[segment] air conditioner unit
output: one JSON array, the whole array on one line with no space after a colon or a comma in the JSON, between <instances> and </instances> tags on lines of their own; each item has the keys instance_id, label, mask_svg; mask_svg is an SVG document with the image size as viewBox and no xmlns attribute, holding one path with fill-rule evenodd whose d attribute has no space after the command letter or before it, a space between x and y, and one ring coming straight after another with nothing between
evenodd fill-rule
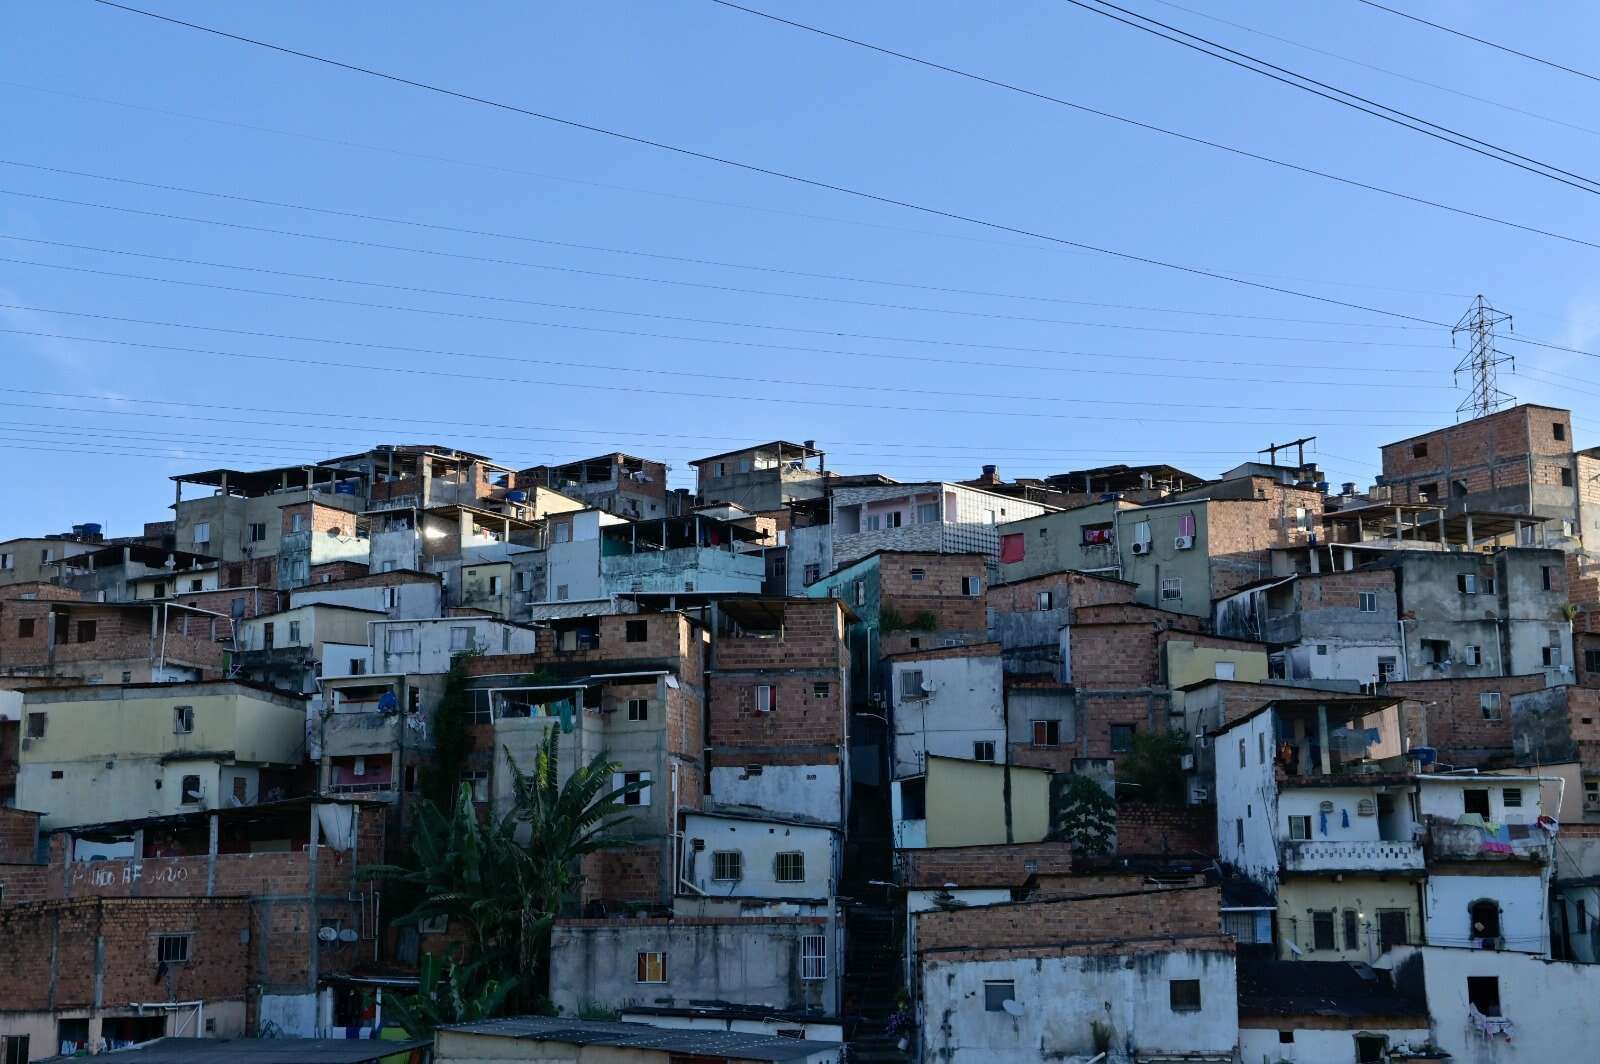
<instances>
[{"instance_id":1,"label":"air conditioner unit","mask_svg":"<svg viewBox=\"0 0 1600 1064\"><path fill-rule=\"evenodd\" d=\"M1150 552L1151 546L1149 542L1141 542L1137 541L1132 544L1131 548L1133 555L1145 555Z\"/></svg>"},{"instance_id":2,"label":"air conditioner unit","mask_svg":"<svg viewBox=\"0 0 1600 1064\"><path fill-rule=\"evenodd\" d=\"M22 751L27 751L31 749L34 742L34 738L26 737L21 740L20 747Z\"/></svg>"},{"instance_id":3,"label":"air conditioner unit","mask_svg":"<svg viewBox=\"0 0 1600 1064\"><path fill-rule=\"evenodd\" d=\"M1194 536L1176 536L1174 542L1174 547L1178 550L1188 550L1194 547Z\"/></svg>"},{"instance_id":4,"label":"air conditioner unit","mask_svg":"<svg viewBox=\"0 0 1600 1064\"><path fill-rule=\"evenodd\" d=\"M1183 771L1193 771L1195 768L1195 756L1191 753L1186 753L1181 755L1180 762L1180 766Z\"/></svg>"},{"instance_id":5,"label":"air conditioner unit","mask_svg":"<svg viewBox=\"0 0 1600 1064\"><path fill-rule=\"evenodd\" d=\"M1190 797L1191 803L1197 803L1207 801L1210 796L1208 787L1203 785L1197 785L1190 788Z\"/></svg>"}]
</instances>

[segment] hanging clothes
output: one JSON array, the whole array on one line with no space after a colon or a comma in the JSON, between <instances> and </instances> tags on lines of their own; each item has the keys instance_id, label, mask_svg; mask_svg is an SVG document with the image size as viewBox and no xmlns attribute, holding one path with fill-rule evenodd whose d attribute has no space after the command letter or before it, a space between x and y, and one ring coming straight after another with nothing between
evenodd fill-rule
<instances>
[{"instance_id":1,"label":"hanging clothes","mask_svg":"<svg viewBox=\"0 0 1600 1064\"><path fill-rule=\"evenodd\" d=\"M1320 834L1326 836L1328 833L1328 814L1324 811L1319 811L1319 822Z\"/></svg>"},{"instance_id":2,"label":"hanging clothes","mask_svg":"<svg viewBox=\"0 0 1600 1064\"><path fill-rule=\"evenodd\" d=\"M1341 808L1341 827L1347 829L1350 827L1349 813L1347 808Z\"/></svg>"}]
</instances>

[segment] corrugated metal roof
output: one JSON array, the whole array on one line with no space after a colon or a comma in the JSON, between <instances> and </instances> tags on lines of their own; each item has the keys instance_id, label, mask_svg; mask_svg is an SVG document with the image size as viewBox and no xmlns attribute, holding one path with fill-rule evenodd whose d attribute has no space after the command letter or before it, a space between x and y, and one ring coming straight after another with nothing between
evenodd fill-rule
<instances>
[{"instance_id":1,"label":"corrugated metal roof","mask_svg":"<svg viewBox=\"0 0 1600 1064\"><path fill-rule=\"evenodd\" d=\"M504 1038L551 1041L580 1045L601 1045L725 1057L737 1060L780 1061L802 1059L815 1053L839 1051L839 1044L719 1030L658 1028L646 1024L602 1021L588 1021L555 1017L523 1016L450 1026L440 1030Z\"/></svg>"},{"instance_id":2,"label":"corrugated metal roof","mask_svg":"<svg viewBox=\"0 0 1600 1064\"><path fill-rule=\"evenodd\" d=\"M167 1037L133 1047L109 1052L100 1056L129 1064L234 1064L241 1061L251 1064L363 1064L432 1044L427 1040L399 1041L344 1039L240 1039ZM48 1062L82 1059L77 1057L49 1057Z\"/></svg>"}]
</instances>

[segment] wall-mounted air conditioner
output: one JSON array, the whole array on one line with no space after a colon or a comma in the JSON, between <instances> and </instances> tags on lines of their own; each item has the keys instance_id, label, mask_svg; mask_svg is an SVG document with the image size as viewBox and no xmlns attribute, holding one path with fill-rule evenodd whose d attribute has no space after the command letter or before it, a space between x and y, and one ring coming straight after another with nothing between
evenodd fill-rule
<instances>
[{"instance_id":1,"label":"wall-mounted air conditioner","mask_svg":"<svg viewBox=\"0 0 1600 1064\"><path fill-rule=\"evenodd\" d=\"M1174 542L1174 547L1178 550L1186 550L1193 549L1194 545L1194 536L1176 536Z\"/></svg>"},{"instance_id":2,"label":"wall-mounted air conditioner","mask_svg":"<svg viewBox=\"0 0 1600 1064\"><path fill-rule=\"evenodd\" d=\"M1150 551L1152 545L1148 542L1139 542L1137 541L1132 544L1131 548L1133 555L1147 555Z\"/></svg>"}]
</instances>

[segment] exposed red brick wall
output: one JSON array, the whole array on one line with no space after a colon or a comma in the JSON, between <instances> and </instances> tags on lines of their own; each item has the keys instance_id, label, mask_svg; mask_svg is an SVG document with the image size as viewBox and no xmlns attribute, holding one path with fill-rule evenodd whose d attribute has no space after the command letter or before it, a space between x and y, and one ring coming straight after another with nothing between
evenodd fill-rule
<instances>
[{"instance_id":1,"label":"exposed red brick wall","mask_svg":"<svg viewBox=\"0 0 1600 1064\"><path fill-rule=\"evenodd\" d=\"M1001 613L1032 612L1038 608L1038 592L1049 591L1054 595L1054 609L1075 609L1087 606L1132 603L1137 589L1136 584L1098 575L1065 570L992 586L986 590L986 603L989 608Z\"/></svg>"},{"instance_id":2,"label":"exposed red brick wall","mask_svg":"<svg viewBox=\"0 0 1600 1064\"><path fill-rule=\"evenodd\" d=\"M581 896L585 903L597 900L610 904L637 903L659 903L663 894L663 843L650 843L603 851L588 855L581 861L581 871L584 878Z\"/></svg>"},{"instance_id":3,"label":"exposed red brick wall","mask_svg":"<svg viewBox=\"0 0 1600 1064\"><path fill-rule=\"evenodd\" d=\"M368 573L368 565L352 561L340 561L311 567L309 571L309 585L318 586L333 582L359 579Z\"/></svg>"},{"instance_id":4,"label":"exposed red brick wall","mask_svg":"<svg viewBox=\"0 0 1600 1064\"><path fill-rule=\"evenodd\" d=\"M137 663L147 667L163 654L161 623L166 616L164 655L168 662L216 673L222 668L223 647L216 639L229 635L229 622L179 609L162 610L159 606L135 607L93 603L38 600L12 600L0 603L0 669L13 672L45 672L83 677L101 673L106 682L117 682L118 673ZM82 641L84 622L93 622L93 639Z\"/></svg>"},{"instance_id":5,"label":"exposed red brick wall","mask_svg":"<svg viewBox=\"0 0 1600 1064\"><path fill-rule=\"evenodd\" d=\"M1022 947L1052 943L1105 942L1162 935L1209 934L1221 930L1219 888L1209 886L1076 898L1070 900L1029 902L924 913L917 916L917 944L920 951L963 947L976 949Z\"/></svg>"},{"instance_id":6,"label":"exposed red brick wall","mask_svg":"<svg viewBox=\"0 0 1600 1064\"><path fill-rule=\"evenodd\" d=\"M1117 853L1126 855L1197 854L1214 856L1217 852L1216 819L1215 809L1208 806L1175 806L1123 801L1117 805Z\"/></svg>"},{"instance_id":7,"label":"exposed red brick wall","mask_svg":"<svg viewBox=\"0 0 1600 1064\"><path fill-rule=\"evenodd\" d=\"M940 645L949 638L966 643L986 640L987 610L985 596L963 594L963 578L977 578L980 589L986 577L986 556L977 554L956 554L883 552L877 555L880 585L880 623L881 653L886 655ZM890 629L881 624L883 613L897 614L905 624L932 614L933 630L904 628ZM920 569L924 574L921 580L913 578L912 569Z\"/></svg>"},{"instance_id":8,"label":"exposed red brick wall","mask_svg":"<svg viewBox=\"0 0 1600 1064\"><path fill-rule=\"evenodd\" d=\"M898 851L903 879L908 887L914 889L937 889L952 881L962 888L987 887L1022 887L1031 875L1062 875L1070 872L1072 865L1071 845L1062 841L1027 844L959 847Z\"/></svg>"},{"instance_id":9,"label":"exposed red brick wall","mask_svg":"<svg viewBox=\"0 0 1600 1064\"><path fill-rule=\"evenodd\" d=\"M1150 883L1148 874L1140 872L1123 872L1119 873L1086 873L1039 875L1034 882L1034 900L1042 900L1066 897L1081 897L1174 889L1191 886L1203 886L1205 876L1196 874L1186 877L1183 882L1164 881L1160 883Z\"/></svg>"},{"instance_id":10,"label":"exposed red brick wall","mask_svg":"<svg viewBox=\"0 0 1600 1064\"><path fill-rule=\"evenodd\" d=\"M1407 699L1402 708L1402 722L1414 745L1435 746L1442 762L1464 766L1476 765L1492 753L1510 753L1513 743L1510 704L1512 695L1543 689L1547 684L1543 673L1525 676L1441 679L1395 682L1383 686L1383 693ZM1501 692L1501 720L1485 720L1479 697L1484 692Z\"/></svg>"},{"instance_id":11,"label":"exposed red brick wall","mask_svg":"<svg viewBox=\"0 0 1600 1064\"><path fill-rule=\"evenodd\" d=\"M0 864L31 864L34 860L38 836L38 824L41 814L36 812L0 807Z\"/></svg>"},{"instance_id":12,"label":"exposed red brick wall","mask_svg":"<svg viewBox=\"0 0 1600 1064\"><path fill-rule=\"evenodd\" d=\"M1417 502L1419 487L1431 483L1437 487L1433 502L1451 493L1451 481L1465 480L1469 494L1536 484L1560 486L1561 469L1568 466L1572 449L1571 417L1568 411L1545 407L1522 405L1382 447L1383 474L1395 491L1395 501ZM1563 425L1563 440L1555 439L1553 425ZM1416 444L1426 444L1426 453L1419 457L1413 452Z\"/></svg>"}]
</instances>

